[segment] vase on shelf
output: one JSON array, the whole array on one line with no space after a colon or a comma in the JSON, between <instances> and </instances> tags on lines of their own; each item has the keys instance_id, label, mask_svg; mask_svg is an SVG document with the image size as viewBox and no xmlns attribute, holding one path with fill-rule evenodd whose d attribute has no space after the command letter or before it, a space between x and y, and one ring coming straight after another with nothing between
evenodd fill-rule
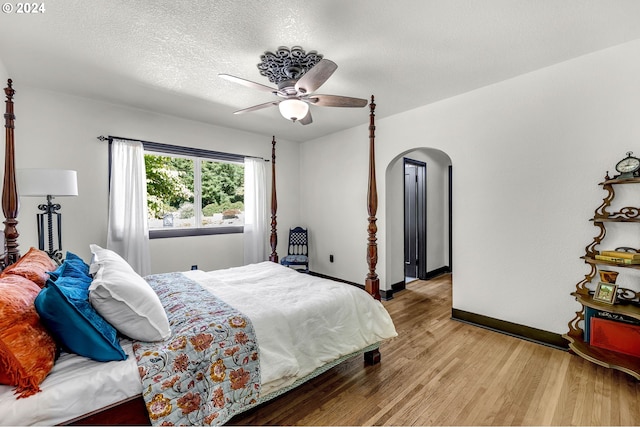
<instances>
[{"instance_id":1,"label":"vase on shelf","mask_svg":"<svg viewBox=\"0 0 640 427\"><path fill-rule=\"evenodd\" d=\"M600 278L602 282L606 283L615 284L619 272L608 270L599 270Z\"/></svg>"}]
</instances>

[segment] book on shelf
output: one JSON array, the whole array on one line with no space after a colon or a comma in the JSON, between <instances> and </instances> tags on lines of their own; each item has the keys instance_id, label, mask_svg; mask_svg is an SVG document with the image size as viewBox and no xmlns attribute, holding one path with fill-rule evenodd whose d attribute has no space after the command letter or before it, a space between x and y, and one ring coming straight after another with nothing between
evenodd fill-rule
<instances>
[{"instance_id":1,"label":"book on shelf","mask_svg":"<svg viewBox=\"0 0 640 427\"><path fill-rule=\"evenodd\" d=\"M596 260L611 262L622 264L640 264L640 259L633 259L611 256L604 255L600 254L595 255Z\"/></svg>"},{"instance_id":2,"label":"book on shelf","mask_svg":"<svg viewBox=\"0 0 640 427\"><path fill-rule=\"evenodd\" d=\"M612 250L614 251L600 251L599 254L605 256L628 259L640 260L640 253L618 251Z\"/></svg>"},{"instance_id":3,"label":"book on shelf","mask_svg":"<svg viewBox=\"0 0 640 427\"><path fill-rule=\"evenodd\" d=\"M640 326L640 319L628 315L610 312L606 310L587 307L589 309L587 314L585 312L585 319L588 313L588 318L594 317L606 319L619 322L632 324Z\"/></svg>"},{"instance_id":4,"label":"book on shelf","mask_svg":"<svg viewBox=\"0 0 640 427\"><path fill-rule=\"evenodd\" d=\"M630 316L622 314L610 312L606 310L598 309L586 306L584 313L584 340L586 343L591 344L591 324L592 326L591 318L603 319L633 325L640 328L640 319Z\"/></svg>"},{"instance_id":5,"label":"book on shelf","mask_svg":"<svg viewBox=\"0 0 640 427\"><path fill-rule=\"evenodd\" d=\"M596 309L587 306L585 308L584 315L583 336L584 342L590 344L591 319L596 315Z\"/></svg>"},{"instance_id":6,"label":"book on shelf","mask_svg":"<svg viewBox=\"0 0 640 427\"><path fill-rule=\"evenodd\" d=\"M622 353L636 357L640 357L640 326L594 317L590 318L590 345L613 351Z\"/></svg>"}]
</instances>

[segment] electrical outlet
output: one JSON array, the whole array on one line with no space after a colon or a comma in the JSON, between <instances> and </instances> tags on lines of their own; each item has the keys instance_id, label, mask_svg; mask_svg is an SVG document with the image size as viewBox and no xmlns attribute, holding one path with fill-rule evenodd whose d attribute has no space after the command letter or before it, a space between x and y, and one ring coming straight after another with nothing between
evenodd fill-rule
<instances>
[{"instance_id":1,"label":"electrical outlet","mask_svg":"<svg viewBox=\"0 0 640 427\"><path fill-rule=\"evenodd\" d=\"M329 259L329 260L332 264L334 261L334 255L330 254Z\"/></svg>"}]
</instances>

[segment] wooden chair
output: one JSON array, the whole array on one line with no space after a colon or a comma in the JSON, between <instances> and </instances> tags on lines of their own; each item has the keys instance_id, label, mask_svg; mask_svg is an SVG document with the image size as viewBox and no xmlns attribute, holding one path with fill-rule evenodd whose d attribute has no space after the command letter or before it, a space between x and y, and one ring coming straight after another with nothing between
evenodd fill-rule
<instances>
[{"instance_id":1,"label":"wooden chair","mask_svg":"<svg viewBox=\"0 0 640 427\"><path fill-rule=\"evenodd\" d=\"M298 226L289 230L288 255L282 258L281 264L288 267L295 268L306 273L310 272L309 271L308 242L308 236L307 229ZM301 266L305 269L296 268Z\"/></svg>"}]
</instances>

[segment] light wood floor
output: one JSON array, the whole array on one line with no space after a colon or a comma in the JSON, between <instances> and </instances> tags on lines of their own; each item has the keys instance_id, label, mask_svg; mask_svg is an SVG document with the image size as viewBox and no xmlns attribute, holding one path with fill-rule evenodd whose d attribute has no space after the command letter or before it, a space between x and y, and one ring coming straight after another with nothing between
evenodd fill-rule
<instances>
[{"instance_id":1,"label":"light wood floor","mask_svg":"<svg viewBox=\"0 0 640 427\"><path fill-rule=\"evenodd\" d=\"M298 388L247 413L238 415L230 424L251 425L640 425L640 384L625 374L598 366L569 353L451 320L451 276L445 275L432 280L412 282L391 301L383 302L394 320L399 336L381 345L382 362L374 366L365 366L361 357L351 359Z\"/></svg>"}]
</instances>

